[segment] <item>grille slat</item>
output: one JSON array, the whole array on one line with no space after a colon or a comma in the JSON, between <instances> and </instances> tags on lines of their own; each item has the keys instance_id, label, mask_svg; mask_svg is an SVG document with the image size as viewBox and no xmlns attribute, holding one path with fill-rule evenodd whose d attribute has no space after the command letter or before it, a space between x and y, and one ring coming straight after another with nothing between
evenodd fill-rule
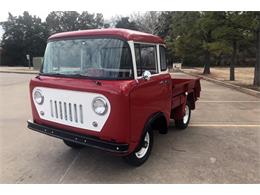
<instances>
[{"instance_id":1,"label":"grille slat","mask_svg":"<svg viewBox=\"0 0 260 195\"><path fill-rule=\"evenodd\" d=\"M54 117L53 110L53 102L54 101L50 100L50 106L51 112L51 116Z\"/></svg>"},{"instance_id":2,"label":"grille slat","mask_svg":"<svg viewBox=\"0 0 260 195\"><path fill-rule=\"evenodd\" d=\"M54 101L55 109L55 114L56 118L58 118L58 114L57 101Z\"/></svg>"},{"instance_id":3,"label":"grille slat","mask_svg":"<svg viewBox=\"0 0 260 195\"><path fill-rule=\"evenodd\" d=\"M75 118L75 122L78 123L78 117L77 110L77 106L78 105L74 104L74 112Z\"/></svg>"},{"instance_id":4,"label":"grille slat","mask_svg":"<svg viewBox=\"0 0 260 195\"><path fill-rule=\"evenodd\" d=\"M69 116L71 122L72 120L72 112L71 103L69 103Z\"/></svg>"},{"instance_id":5,"label":"grille slat","mask_svg":"<svg viewBox=\"0 0 260 195\"><path fill-rule=\"evenodd\" d=\"M80 103L79 108L80 112L79 110L80 117L80 121L83 125L83 109L81 104Z\"/></svg>"},{"instance_id":6,"label":"grille slat","mask_svg":"<svg viewBox=\"0 0 260 195\"><path fill-rule=\"evenodd\" d=\"M60 119L63 119L63 114L62 107L62 103L63 102L59 101L59 107L60 115Z\"/></svg>"},{"instance_id":7,"label":"grille slat","mask_svg":"<svg viewBox=\"0 0 260 195\"><path fill-rule=\"evenodd\" d=\"M64 104L64 116L65 120L69 119L67 117L67 105L65 101Z\"/></svg>"}]
</instances>

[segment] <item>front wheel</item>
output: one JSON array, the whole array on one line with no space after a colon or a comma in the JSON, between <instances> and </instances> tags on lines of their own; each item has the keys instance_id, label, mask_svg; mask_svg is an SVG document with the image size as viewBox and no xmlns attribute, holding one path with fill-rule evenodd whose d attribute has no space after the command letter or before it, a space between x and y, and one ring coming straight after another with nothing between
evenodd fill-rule
<instances>
[{"instance_id":1,"label":"front wheel","mask_svg":"<svg viewBox=\"0 0 260 195\"><path fill-rule=\"evenodd\" d=\"M153 144L153 131L151 130L149 131L147 131L140 142L139 145L135 151L128 156L124 158L128 164L132 165L133 166L139 166L143 164L149 157L150 156Z\"/></svg>"},{"instance_id":2,"label":"front wheel","mask_svg":"<svg viewBox=\"0 0 260 195\"><path fill-rule=\"evenodd\" d=\"M176 128L179 129L186 129L188 127L191 116L191 111L189 102L187 102L185 108L185 113L184 117L180 120L176 120L175 123Z\"/></svg>"}]
</instances>

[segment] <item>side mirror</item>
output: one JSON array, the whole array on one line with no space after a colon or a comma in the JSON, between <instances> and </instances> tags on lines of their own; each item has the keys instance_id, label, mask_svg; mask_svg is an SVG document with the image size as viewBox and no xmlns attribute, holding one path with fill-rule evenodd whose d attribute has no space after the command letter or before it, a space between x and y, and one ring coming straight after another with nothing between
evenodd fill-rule
<instances>
[{"instance_id":1,"label":"side mirror","mask_svg":"<svg viewBox=\"0 0 260 195\"><path fill-rule=\"evenodd\" d=\"M148 80L149 80L151 76L151 72L147 70L145 70L142 75L143 79Z\"/></svg>"}]
</instances>

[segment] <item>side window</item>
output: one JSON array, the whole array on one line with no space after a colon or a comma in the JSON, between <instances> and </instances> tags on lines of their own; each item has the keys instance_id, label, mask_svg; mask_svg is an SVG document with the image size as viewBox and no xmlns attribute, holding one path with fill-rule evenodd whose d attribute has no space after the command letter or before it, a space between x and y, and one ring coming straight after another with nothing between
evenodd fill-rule
<instances>
[{"instance_id":1,"label":"side window","mask_svg":"<svg viewBox=\"0 0 260 195\"><path fill-rule=\"evenodd\" d=\"M137 76L142 76L142 73L146 70L148 70L152 73L150 74L154 74L158 73L157 66L157 61L156 46L152 45L140 44L135 44L135 52L137 68Z\"/></svg>"},{"instance_id":2,"label":"side window","mask_svg":"<svg viewBox=\"0 0 260 195\"><path fill-rule=\"evenodd\" d=\"M167 68L166 59L166 55L165 48L162 46L158 47L160 48L160 62L161 68L160 66L161 71L165 71Z\"/></svg>"}]
</instances>

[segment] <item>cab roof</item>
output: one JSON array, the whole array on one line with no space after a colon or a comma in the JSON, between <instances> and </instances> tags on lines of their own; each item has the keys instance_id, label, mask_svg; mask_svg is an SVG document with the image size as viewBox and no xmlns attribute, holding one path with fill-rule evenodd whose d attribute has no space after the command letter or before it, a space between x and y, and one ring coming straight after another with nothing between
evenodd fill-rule
<instances>
[{"instance_id":1,"label":"cab roof","mask_svg":"<svg viewBox=\"0 0 260 195\"><path fill-rule=\"evenodd\" d=\"M83 37L100 36L109 37L115 37L123 39L127 41L145 42L148 43L159 43L164 44L164 40L157 36L150 34L126 29L114 28L109 28L107 29L102 29L84 30L74 31L58 33L51 36L50 36L48 40L64 39L68 38Z\"/></svg>"}]
</instances>

